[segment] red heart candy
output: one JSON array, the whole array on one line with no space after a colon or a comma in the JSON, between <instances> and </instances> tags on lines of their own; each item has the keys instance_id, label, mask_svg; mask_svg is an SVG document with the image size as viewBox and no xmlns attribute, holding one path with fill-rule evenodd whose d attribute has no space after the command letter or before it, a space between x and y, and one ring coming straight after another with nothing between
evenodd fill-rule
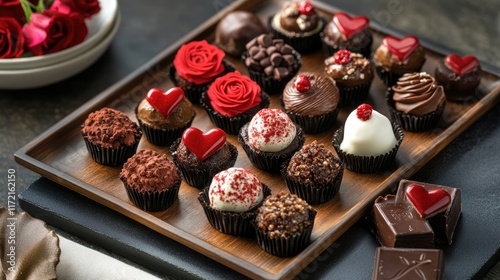
<instances>
[{"instance_id":1,"label":"red heart candy","mask_svg":"<svg viewBox=\"0 0 500 280\"><path fill-rule=\"evenodd\" d=\"M346 38L348 39L361 30L363 30L369 24L369 20L367 17L363 16L350 17L347 13L339 12L333 15L333 20L337 27Z\"/></svg>"},{"instance_id":2,"label":"red heart candy","mask_svg":"<svg viewBox=\"0 0 500 280\"><path fill-rule=\"evenodd\" d=\"M152 106L166 118L170 115L170 114L180 103L183 99L185 94L181 88L177 87L173 87L165 92L157 88L151 88L147 94L146 99Z\"/></svg>"},{"instance_id":3,"label":"red heart candy","mask_svg":"<svg viewBox=\"0 0 500 280\"><path fill-rule=\"evenodd\" d=\"M199 128L189 127L184 131L182 136L182 140L184 144L198 159L203 160L214 154L217 150L223 146L226 141L226 134L222 129L218 128L212 129L205 133L198 129Z\"/></svg>"},{"instance_id":4,"label":"red heart candy","mask_svg":"<svg viewBox=\"0 0 500 280\"><path fill-rule=\"evenodd\" d=\"M408 36L401 39L396 38L391 36L386 36L383 40L383 44L401 61L405 60L419 45L419 41L417 37L413 36Z\"/></svg>"},{"instance_id":5,"label":"red heart candy","mask_svg":"<svg viewBox=\"0 0 500 280\"><path fill-rule=\"evenodd\" d=\"M424 186L417 184L410 184L406 189L406 195L408 199L417 211L422 218L428 217L438 213L445 209L451 201L451 197L449 193L445 190L441 188L438 188L427 191Z\"/></svg>"},{"instance_id":6,"label":"red heart candy","mask_svg":"<svg viewBox=\"0 0 500 280\"><path fill-rule=\"evenodd\" d=\"M445 62L448 67L449 68L459 76L467 73L471 71L476 68L479 64L479 63L476 57L469 55L462 57L459 56L455 54L450 54L445 58Z\"/></svg>"}]
</instances>

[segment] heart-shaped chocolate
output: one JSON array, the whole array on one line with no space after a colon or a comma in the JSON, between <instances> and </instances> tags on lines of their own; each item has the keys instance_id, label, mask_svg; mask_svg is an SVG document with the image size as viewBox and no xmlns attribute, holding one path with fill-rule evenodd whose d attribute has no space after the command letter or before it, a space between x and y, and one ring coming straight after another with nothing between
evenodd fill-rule
<instances>
[{"instance_id":1,"label":"heart-shaped chocolate","mask_svg":"<svg viewBox=\"0 0 500 280\"><path fill-rule=\"evenodd\" d=\"M386 36L383 40L383 45L385 45L390 51L392 53L401 61L403 61L408 58L411 53L419 46L419 41L417 37L413 36L407 36L401 39L396 38L392 36Z\"/></svg>"},{"instance_id":2,"label":"heart-shaped chocolate","mask_svg":"<svg viewBox=\"0 0 500 280\"><path fill-rule=\"evenodd\" d=\"M178 87L173 87L165 92L157 88L151 88L147 94L146 99L156 110L166 118L174 111L183 99L185 95L184 91Z\"/></svg>"},{"instance_id":3,"label":"heart-shaped chocolate","mask_svg":"<svg viewBox=\"0 0 500 280\"><path fill-rule=\"evenodd\" d=\"M333 20L337 27L344 36L348 39L352 37L353 35L367 27L369 23L369 19L365 16L359 16L351 17L347 14L342 12L334 13Z\"/></svg>"},{"instance_id":4,"label":"heart-shaped chocolate","mask_svg":"<svg viewBox=\"0 0 500 280\"><path fill-rule=\"evenodd\" d=\"M410 202L414 207L422 218L430 217L446 209L446 208L451 201L451 197L449 193L445 190L441 188L432 189L428 191L424 186L417 184L410 184L406 189L406 196Z\"/></svg>"},{"instance_id":5,"label":"heart-shaped chocolate","mask_svg":"<svg viewBox=\"0 0 500 280\"><path fill-rule=\"evenodd\" d=\"M226 141L226 133L222 129L218 128L212 129L205 133L197 128L193 127L188 127L183 133L182 137L182 141L184 144L198 159L203 160L207 158L213 154L219 149L223 146Z\"/></svg>"},{"instance_id":6,"label":"heart-shaped chocolate","mask_svg":"<svg viewBox=\"0 0 500 280\"><path fill-rule=\"evenodd\" d=\"M476 57L471 55L466 55L468 56L461 57L455 54L449 54L445 59L445 63L447 67L458 75L460 76L469 72L476 68L479 64L479 63Z\"/></svg>"}]
</instances>

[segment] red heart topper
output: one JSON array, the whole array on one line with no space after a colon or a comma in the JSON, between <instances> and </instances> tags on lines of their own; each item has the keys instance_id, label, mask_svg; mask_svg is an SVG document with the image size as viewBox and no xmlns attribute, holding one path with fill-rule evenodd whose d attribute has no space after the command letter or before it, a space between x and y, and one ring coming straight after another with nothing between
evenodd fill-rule
<instances>
[{"instance_id":1,"label":"red heart topper","mask_svg":"<svg viewBox=\"0 0 500 280\"><path fill-rule=\"evenodd\" d=\"M467 73L471 71L476 68L479 64L477 58L471 55L466 55L468 56L461 57L455 54L449 54L445 59L445 63L448 68L449 68L459 76Z\"/></svg>"},{"instance_id":2,"label":"red heart topper","mask_svg":"<svg viewBox=\"0 0 500 280\"><path fill-rule=\"evenodd\" d=\"M226 141L226 133L222 129L218 128L212 129L205 133L198 129L199 128L189 127L184 131L182 136L182 140L184 144L198 159L203 160L207 158L213 154L219 149L223 146Z\"/></svg>"},{"instance_id":3,"label":"red heart topper","mask_svg":"<svg viewBox=\"0 0 500 280\"><path fill-rule=\"evenodd\" d=\"M438 188L427 191L424 186L417 184L410 184L406 189L406 195L408 199L417 211L422 218L429 217L442 211L446 209L451 200L450 194L445 190L441 188Z\"/></svg>"},{"instance_id":4,"label":"red heart topper","mask_svg":"<svg viewBox=\"0 0 500 280\"><path fill-rule=\"evenodd\" d=\"M419 41L417 37L413 36L408 36L401 39L396 38L391 36L386 36L383 40L383 44L401 61L403 61L408 58L411 53L419 46Z\"/></svg>"},{"instance_id":5,"label":"red heart topper","mask_svg":"<svg viewBox=\"0 0 500 280\"><path fill-rule=\"evenodd\" d=\"M178 87L173 87L165 92L157 88L151 88L147 94L146 99L154 108L166 118L171 114L174 109L178 106L183 99L185 95L184 91Z\"/></svg>"},{"instance_id":6,"label":"red heart topper","mask_svg":"<svg viewBox=\"0 0 500 280\"><path fill-rule=\"evenodd\" d=\"M347 13L339 12L333 15L333 20L337 27L341 32L347 39L351 38L353 35L362 30L369 24L369 20L367 17L363 16L350 17Z\"/></svg>"}]
</instances>

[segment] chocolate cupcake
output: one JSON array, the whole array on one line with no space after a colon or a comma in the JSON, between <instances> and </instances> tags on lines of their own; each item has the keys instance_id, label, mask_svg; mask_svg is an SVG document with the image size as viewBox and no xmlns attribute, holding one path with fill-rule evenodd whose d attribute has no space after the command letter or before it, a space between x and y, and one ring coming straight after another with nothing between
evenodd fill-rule
<instances>
[{"instance_id":1,"label":"chocolate cupcake","mask_svg":"<svg viewBox=\"0 0 500 280\"><path fill-rule=\"evenodd\" d=\"M386 36L383 40L381 45L375 51L373 58L375 69L378 75L387 86L393 86L402 75L406 73L419 72L421 69L425 61L425 50L420 44L418 38L414 36L408 36L400 39L390 36Z\"/></svg>"},{"instance_id":2,"label":"chocolate cupcake","mask_svg":"<svg viewBox=\"0 0 500 280\"><path fill-rule=\"evenodd\" d=\"M200 103L207 113L212 123L221 128L228 134L237 134L242 126L249 121L258 110L269 107L270 102L270 98L265 92L261 90L260 86L248 77L243 75L236 71L227 74L216 79L209 87L207 91L203 93Z\"/></svg>"},{"instance_id":3,"label":"chocolate cupcake","mask_svg":"<svg viewBox=\"0 0 500 280\"><path fill-rule=\"evenodd\" d=\"M170 150L171 155L174 162L181 172L182 176L187 183L192 186L197 188L202 189L208 185L216 173L231 167L235 164L238 154L237 148L226 140L226 135L224 131L218 128L213 129L205 133L194 127L190 127L184 131L182 138L177 140L171 145Z\"/></svg>"},{"instance_id":4,"label":"chocolate cupcake","mask_svg":"<svg viewBox=\"0 0 500 280\"><path fill-rule=\"evenodd\" d=\"M302 65L302 61L299 54L289 45L284 43L283 39L273 39L270 35L262 34L249 42L246 46L246 52L243 53L242 60L252 80L256 81L264 91L270 94L277 93L281 93L287 82L298 72Z\"/></svg>"},{"instance_id":5,"label":"chocolate cupcake","mask_svg":"<svg viewBox=\"0 0 500 280\"><path fill-rule=\"evenodd\" d=\"M347 14L343 12L338 12L333 15L332 20L327 23L323 31L320 35L322 40L323 48L326 56L331 56L340 50L345 49L355 53L359 53L368 58L370 57L373 38L372 33L369 27L370 20L365 16L361 16L351 17Z\"/></svg>"},{"instance_id":6,"label":"chocolate cupcake","mask_svg":"<svg viewBox=\"0 0 500 280\"><path fill-rule=\"evenodd\" d=\"M367 97L369 93L370 87L374 77L373 66L370 60L357 53L352 53L348 50L341 50L324 60L325 66L324 72L330 77L335 80L337 86L340 92L340 106L342 107L356 104Z\"/></svg>"},{"instance_id":7,"label":"chocolate cupcake","mask_svg":"<svg viewBox=\"0 0 500 280\"><path fill-rule=\"evenodd\" d=\"M255 219L258 207L262 204L264 198L271 194L271 190L258 179L255 174L248 170L243 168L230 168L217 173L213 178L211 184L200 193L198 198L203 208L209 222L214 228L225 234L238 235L249 235L251 232L251 221Z\"/></svg>"},{"instance_id":8,"label":"chocolate cupcake","mask_svg":"<svg viewBox=\"0 0 500 280\"><path fill-rule=\"evenodd\" d=\"M104 108L89 114L81 128L82 135L87 149L93 160L100 164L112 166L117 166L122 164L136 152L139 143L142 136L142 132L140 128L136 123L132 122L126 114L117 110L109 108Z\"/></svg>"},{"instance_id":9,"label":"chocolate cupcake","mask_svg":"<svg viewBox=\"0 0 500 280\"><path fill-rule=\"evenodd\" d=\"M267 29L256 14L246 11L233 11L224 16L217 25L215 29L215 44L228 54L234 57L239 58L246 49L245 47L248 42L261 34L268 33Z\"/></svg>"},{"instance_id":10,"label":"chocolate cupcake","mask_svg":"<svg viewBox=\"0 0 500 280\"><path fill-rule=\"evenodd\" d=\"M480 83L481 77L481 68L479 62L476 57L469 55L462 57L455 54L451 54L439 62L435 70L435 76L437 83L443 87L447 99L457 101L475 101L479 98L475 97L476 90Z\"/></svg>"},{"instance_id":11,"label":"chocolate cupcake","mask_svg":"<svg viewBox=\"0 0 500 280\"><path fill-rule=\"evenodd\" d=\"M321 46L320 33L324 29L325 22L316 12L312 3L308 1L286 1L279 12L273 16L269 17L268 23L268 27L274 38L283 39L286 43L290 45L301 54L308 53L316 50Z\"/></svg>"},{"instance_id":12,"label":"chocolate cupcake","mask_svg":"<svg viewBox=\"0 0 500 280\"><path fill-rule=\"evenodd\" d=\"M390 108L392 119L400 124L403 129L414 132L426 131L435 127L441 118L446 102L446 98L442 86L439 86L434 78L425 72L404 74L391 89L387 92L387 101Z\"/></svg>"},{"instance_id":13,"label":"chocolate cupcake","mask_svg":"<svg viewBox=\"0 0 500 280\"><path fill-rule=\"evenodd\" d=\"M300 126L306 134L314 134L323 132L329 130L334 126L339 110L339 91L334 80L326 75L310 72L303 72L292 79L286 86L283 92L282 99L284 110L294 122Z\"/></svg>"},{"instance_id":14,"label":"chocolate cupcake","mask_svg":"<svg viewBox=\"0 0 500 280\"><path fill-rule=\"evenodd\" d=\"M374 110L369 104L361 104L358 108L352 111L347 118L344 127L339 128L333 135L332 143L339 157L347 169L359 173L371 173L382 172L388 169L395 160L396 154L403 140L404 136L403 132L397 123L391 124L387 117Z\"/></svg>"},{"instance_id":15,"label":"chocolate cupcake","mask_svg":"<svg viewBox=\"0 0 500 280\"><path fill-rule=\"evenodd\" d=\"M320 204L330 200L337 194L341 184L344 168L340 160L329 149L325 148L324 144L318 144L316 140L311 143L304 146L292 156L289 163L282 164L281 174L291 193L295 194L309 203L313 205Z\"/></svg>"},{"instance_id":16,"label":"chocolate cupcake","mask_svg":"<svg viewBox=\"0 0 500 280\"><path fill-rule=\"evenodd\" d=\"M192 122L196 115L196 112L190 101L184 97L184 91L178 87L174 87L165 92L156 88L151 89L147 94L146 98L141 101L136 108L135 113L139 123L148 141L155 145L162 146L167 146L171 145L173 141L181 137L182 133L187 127L191 126Z\"/></svg>"},{"instance_id":17,"label":"chocolate cupcake","mask_svg":"<svg viewBox=\"0 0 500 280\"><path fill-rule=\"evenodd\" d=\"M282 163L289 160L293 155L297 151L301 148L305 141L305 136L300 126L296 125L285 112L279 109L266 109L261 110L253 117L251 121L242 127L238 136L238 141L241 144L251 163L258 168L269 172L278 173Z\"/></svg>"},{"instance_id":18,"label":"chocolate cupcake","mask_svg":"<svg viewBox=\"0 0 500 280\"><path fill-rule=\"evenodd\" d=\"M277 194L268 196L259 208L254 224L258 243L264 251L279 257L291 257L297 255L308 245L313 228L316 211L304 200L293 194L281 192Z\"/></svg>"},{"instance_id":19,"label":"chocolate cupcake","mask_svg":"<svg viewBox=\"0 0 500 280\"><path fill-rule=\"evenodd\" d=\"M193 41L183 45L179 48L174 58L173 63L169 66L168 73L170 78L175 85L183 89L189 101L194 104L198 104L202 93L207 90L208 86L218 77L230 72L235 71L235 67L224 59L225 53L220 49L204 40L200 41Z\"/></svg>"},{"instance_id":20,"label":"chocolate cupcake","mask_svg":"<svg viewBox=\"0 0 500 280\"><path fill-rule=\"evenodd\" d=\"M129 199L138 207L145 211L155 212L164 210L168 208L174 203L177 198L181 183L181 177L177 168L168 158L166 154L162 154L150 149L143 149L127 160L122 169L120 175L120 179L123 183L127 192Z\"/></svg>"}]
</instances>

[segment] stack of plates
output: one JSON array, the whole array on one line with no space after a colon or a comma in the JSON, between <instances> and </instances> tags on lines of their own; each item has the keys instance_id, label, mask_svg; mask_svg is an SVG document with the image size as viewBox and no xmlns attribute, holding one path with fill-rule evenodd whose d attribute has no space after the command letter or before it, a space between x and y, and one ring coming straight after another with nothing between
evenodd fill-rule
<instances>
[{"instance_id":1,"label":"stack of plates","mask_svg":"<svg viewBox=\"0 0 500 280\"><path fill-rule=\"evenodd\" d=\"M101 11L86 22L89 30L87 38L81 43L73 47L55 53L39 56L10 59L0 59L0 89L26 89L39 87L59 82L76 74L87 68L101 56L110 44L118 29L120 21L120 16L117 5L117 0L100 1Z\"/></svg>"}]
</instances>

